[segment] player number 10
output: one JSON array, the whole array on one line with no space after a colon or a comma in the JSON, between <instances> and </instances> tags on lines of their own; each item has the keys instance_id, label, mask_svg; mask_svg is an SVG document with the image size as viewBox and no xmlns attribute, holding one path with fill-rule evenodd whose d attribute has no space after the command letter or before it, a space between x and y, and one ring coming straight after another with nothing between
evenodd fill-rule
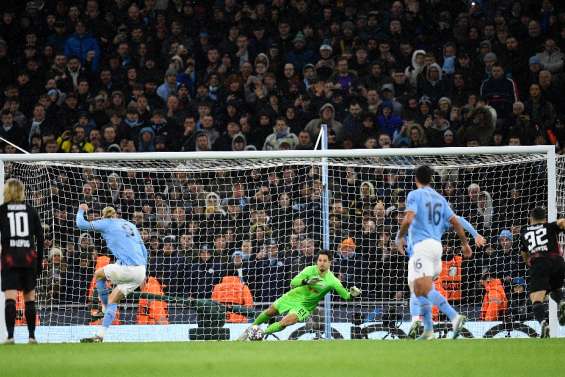
<instances>
[{"instance_id":1,"label":"player number 10","mask_svg":"<svg viewBox=\"0 0 565 377\"><path fill-rule=\"evenodd\" d=\"M10 224L10 233L11 237L27 237L29 234L29 230L28 217L26 212L8 212L7 216L8 216Z\"/></svg>"}]
</instances>

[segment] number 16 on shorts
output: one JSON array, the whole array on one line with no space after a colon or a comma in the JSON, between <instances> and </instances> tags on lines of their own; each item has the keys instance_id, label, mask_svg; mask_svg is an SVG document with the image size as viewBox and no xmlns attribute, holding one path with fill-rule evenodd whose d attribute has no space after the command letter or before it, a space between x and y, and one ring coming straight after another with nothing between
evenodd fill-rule
<instances>
[{"instance_id":1,"label":"number 16 on shorts","mask_svg":"<svg viewBox=\"0 0 565 377\"><path fill-rule=\"evenodd\" d=\"M421 258L418 258L413 260L413 265L416 272L420 272L422 268L422 262Z\"/></svg>"}]
</instances>

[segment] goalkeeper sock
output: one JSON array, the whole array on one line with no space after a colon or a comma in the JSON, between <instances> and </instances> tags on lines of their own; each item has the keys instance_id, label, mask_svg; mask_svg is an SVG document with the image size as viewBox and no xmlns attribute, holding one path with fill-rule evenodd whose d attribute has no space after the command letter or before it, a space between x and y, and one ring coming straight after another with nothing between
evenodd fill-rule
<instances>
[{"instance_id":1,"label":"goalkeeper sock","mask_svg":"<svg viewBox=\"0 0 565 377\"><path fill-rule=\"evenodd\" d=\"M115 303L109 303L106 308L106 312L103 319L102 323L103 327L104 330L108 328L112 323L115 317L115 316L117 309L117 304ZM102 336L103 338L103 335L99 335Z\"/></svg>"},{"instance_id":2,"label":"goalkeeper sock","mask_svg":"<svg viewBox=\"0 0 565 377\"><path fill-rule=\"evenodd\" d=\"M25 317L27 325L28 330L29 338L35 338L36 318L36 305L35 301L26 301L25 304Z\"/></svg>"},{"instance_id":3,"label":"goalkeeper sock","mask_svg":"<svg viewBox=\"0 0 565 377\"><path fill-rule=\"evenodd\" d=\"M440 311L447 315L450 321L452 321L456 318L458 313L453 308L447 301L445 297L439 292L432 287L432 288L428 293L426 297L432 305L434 305L438 307Z\"/></svg>"},{"instance_id":4,"label":"goalkeeper sock","mask_svg":"<svg viewBox=\"0 0 565 377\"><path fill-rule=\"evenodd\" d=\"M533 313L536 320L540 323L544 320L545 320L546 315L545 311L545 307L544 303L538 301L533 303Z\"/></svg>"},{"instance_id":5,"label":"goalkeeper sock","mask_svg":"<svg viewBox=\"0 0 565 377\"><path fill-rule=\"evenodd\" d=\"M106 281L104 280L97 280L96 282L96 286L98 294L103 305L106 306L108 305L108 291L106 285Z\"/></svg>"},{"instance_id":6,"label":"goalkeeper sock","mask_svg":"<svg viewBox=\"0 0 565 377\"><path fill-rule=\"evenodd\" d=\"M14 330L16 318L16 301L11 299L7 299L5 302L5 321L8 334L8 338L10 339L14 337Z\"/></svg>"},{"instance_id":7,"label":"goalkeeper sock","mask_svg":"<svg viewBox=\"0 0 565 377\"><path fill-rule=\"evenodd\" d=\"M285 327L280 322L276 322L267 327L267 328L264 333L267 334L272 334L276 332L278 332L284 329Z\"/></svg>"},{"instance_id":8,"label":"goalkeeper sock","mask_svg":"<svg viewBox=\"0 0 565 377\"><path fill-rule=\"evenodd\" d=\"M422 314L421 312L420 303L418 299L414 293L411 293L410 297L409 304L411 319L414 323L415 320L419 320Z\"/></svg>"},{"instance_id":9,"label":"goalkeeper sock","mask_svg":"<svg viewBox=\"0 0 565 377\"><path fill-rule=\"evenodd\" d=\"M258 317L254 320L253 325L259 325L266 322L270 320L271 317L266 313L266 309L265 311L261 312Z\"/></svg>"},{"instance_id":10,"label":"goalkeeper sock","mask_svg":"<svg viewBox=\"0 0 565 377\"><path fill-rule=\"evenodd\" d=\"M414 300L419 303L420 309L421 314L423 318L423 322L424 332L433 332L432 308L432 306L428 300L424 297L418 297L418 300Z\"/></svg>"}]
</instances>

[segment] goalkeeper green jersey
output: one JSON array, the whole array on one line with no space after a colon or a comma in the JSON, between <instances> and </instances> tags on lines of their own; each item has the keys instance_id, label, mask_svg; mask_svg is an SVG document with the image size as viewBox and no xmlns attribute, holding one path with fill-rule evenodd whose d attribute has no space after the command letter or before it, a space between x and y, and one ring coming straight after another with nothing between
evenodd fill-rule
<instances>
[{"instance_id":1,"label":"goalkeeper green jersey","mask_svg":"<svg viewBox=\"0 0 565 377\"><path fill-rule=\"evenodd\" d=\"M350 300L352 295L345 289L338 278L330 271L328 271L322 276L319 271L317 266L313 265L305 268L304 270L291 280L291 285L292 289L280 298L283 299L301 303L308 311L313 311L328 292L335 290L339 296L345 300ZM319 277L323 280L314 285L303 285L303 280L312 278L313 277Z\"/></svg>"}]
</instances>

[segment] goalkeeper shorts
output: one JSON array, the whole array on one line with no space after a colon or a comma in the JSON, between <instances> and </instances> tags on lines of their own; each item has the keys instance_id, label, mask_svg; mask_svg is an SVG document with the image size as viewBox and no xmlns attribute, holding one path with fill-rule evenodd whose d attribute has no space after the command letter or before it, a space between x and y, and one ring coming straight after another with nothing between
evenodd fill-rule
<instances>
[{"instance_id":1,"label":"goalkeeper shorts","mask_svg":"<svg viewBox=\"0 0 565 377\"><path fill-rule=\"evenodd\" d=\"M122 294L126 296L133 292L136 289L144 282L146 270L145 266L129 266L117 264L110 264L102 268L107 279L111 281Z\"/></svg>"},{"instance_id":2,"label":"goalkeeper shorts","mask_svg":"<svg viewBox=\"0 0 565 377\"><path fill-rule=\"evenodd\" d=\"M413 248L414 251L408 263L408 282L411 286L416 279L424 277L430 277L434 278L440 274L442 269L441 258L443 250L441 242L433 239L427 239L415 244Z\"/></svg>"},{"instance_id":3,"label":"goalkeeper shorts","mask_svg":"<svg viewBox=\"0 0 565 377\"><path fill-rule=\"evenodd\" d=\"M288 313L289 314L295 314L297 317L299 322L304 322L312 315L312 311L308 310L305 306L298 302L289 299L283 296L275 301L273 305L281 315Z\"/></svg>"}]
</instances>

